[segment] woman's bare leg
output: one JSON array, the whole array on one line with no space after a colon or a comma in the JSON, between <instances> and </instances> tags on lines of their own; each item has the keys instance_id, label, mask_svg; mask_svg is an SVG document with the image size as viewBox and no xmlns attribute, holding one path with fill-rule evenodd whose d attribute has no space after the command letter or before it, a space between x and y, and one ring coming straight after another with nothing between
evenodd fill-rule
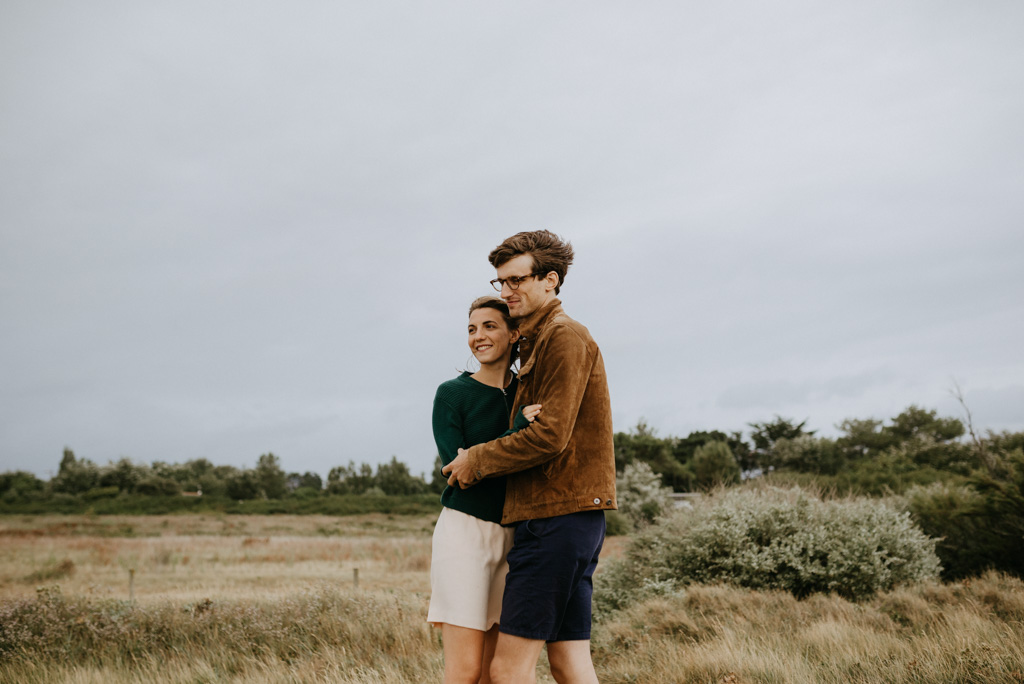
<instances>
[{"instance_id":1,"label":"woman's bare leg","mask_svg":"<svg viewBox=\"0 0 1024 684\"><path fill-rule=\"evenodd\" d=\"M483 655L481 666L481 675L479 679L479 684L492 684L489 671L491 662L493 658L497 642L499 631L499 626L495 625L484 634Z\"/></svg>"},{"instance_id":2,"label":"woman's bare leg","mask_svg":"<svg viewBox=\"0 0 1024 684\"><path fill-rule=\"evenodd\" d=\"M444 684L477 684L481 677L485 647L485 632L478 630L441 623L444 659Z\"/></svg>"}]
</instances>

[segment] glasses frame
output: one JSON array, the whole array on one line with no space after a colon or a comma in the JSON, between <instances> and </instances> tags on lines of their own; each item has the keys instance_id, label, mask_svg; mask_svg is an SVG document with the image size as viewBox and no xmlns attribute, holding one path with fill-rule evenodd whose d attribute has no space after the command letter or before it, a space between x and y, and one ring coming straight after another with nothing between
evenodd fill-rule
<instances>
[{"instance_id":1,"label":"glasses frame","mask_svg":"<svg viewBox=\"0 0 1024 684\"><path fill-rule=\"evenodd\" d=\"M518 290L523 281L531 277L538 277L545 276L547 272L535 272L522 276L511 276L505 279L494 279L488 282L499 294L502 290L504 285L508 285L509 289L513 291Z\"/></svg>"}]
</instances>

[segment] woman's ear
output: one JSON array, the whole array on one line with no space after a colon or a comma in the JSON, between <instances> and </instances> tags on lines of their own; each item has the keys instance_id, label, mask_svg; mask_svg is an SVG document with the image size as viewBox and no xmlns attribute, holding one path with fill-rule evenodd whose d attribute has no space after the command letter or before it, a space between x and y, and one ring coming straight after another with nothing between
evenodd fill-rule
<instances>
[{"instance_id":1,"label":"woman's ear","mask_svg":"<svg viewBox=\"0 0 1024 684\"><path fill-rule=\"evenodd\" d=\"M520 339L520 334L518 329L513 329L510 333L510 344L514 344L516 342Z\"/></svg>"}]
</instances>

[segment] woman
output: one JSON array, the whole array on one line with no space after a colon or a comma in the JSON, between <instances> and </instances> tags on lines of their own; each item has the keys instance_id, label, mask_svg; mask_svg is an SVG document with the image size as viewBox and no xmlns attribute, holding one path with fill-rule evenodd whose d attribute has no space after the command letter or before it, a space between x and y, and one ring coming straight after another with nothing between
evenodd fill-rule
<instances>
[{"instance_id":1,"label":"woman","mask_svg":"<svg viewBox=\"0 0 1024 684\"><path fill-rule=\"evenodd\" d=\"M442 629L446 684L490 682L488 670L497 639L505 575L508 568L505 558L512 543L512 529L500 527L505 493L505 478L488 478L468 489L447 486L442 495L443 508L433 534L431 573L431 596L427 620ZM481 365L477 373L466 372L440 385L435 396L432 421L434 437L443 466L454 460L458 449L486 442L507 433L518 381L511 369L517 355L518 334L503 300L487 295L472 302L469 312L468 337L469 348ZM516 417L514 430L527 426L540 411L540 405L525 407Z\"/></svg>"}]
</instances>

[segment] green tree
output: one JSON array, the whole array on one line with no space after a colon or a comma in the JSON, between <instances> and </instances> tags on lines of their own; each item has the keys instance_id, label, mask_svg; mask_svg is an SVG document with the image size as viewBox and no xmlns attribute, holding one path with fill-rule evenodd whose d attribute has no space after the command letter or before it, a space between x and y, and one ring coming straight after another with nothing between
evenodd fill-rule
<instances>
[{"instance_id":1,"label":"green tree","mask_svg":"<svg viewBox=\"0 0 1024 684\"><path fill-rule=\"evenodd\" d=\"M880 453L894 445L896 441L891 433L882 430L883 422L875 419L846 419L836 426L842 434L836 441L837 445L847 459L852 461L857 460Z\"/></svg>"},{"instance_id":2,"label":"green tree","mask_svg":"<svg viewBox=\"0 0 1024 684\"><path fill-rule=\"evenodd\" d=\"M719 441L707 443L696 450L691 464L697 485L702 488L706 488L726 484L733 484L739 482L741 474L739 466L732 452L727 443Z\"/></svg>"},{"instance_id":3,"label":"green tree","mask_svg":"<svg viewBox=\"0 0 1024 684\"><path fill-rule=\"evenodd\" d=\"M447 478L442 474L441 470L443 466L443 463L439 455L437 455L434 462L430 484L430 491L438 494L442 493L447 485Z\"/></svg>"},{"instance_id":4,"label":"green tree","mask_svg":"<svg viewBox=\"0 0 1024 684\"><path fill-rule=\"evenodd\" d=\"M56 493L77 494L83 493L98 486L100 475L99 469L94 463L86 459L77 459L71 449L65 447L58 474L50 482L51 490Z\"/></svg>"},{"instance_id":5,"label":"green tree","mask_svg":"<svg viewBox=\"0 0 1024 684\"><path fill-rule=\"evenodd\" d=\"M225 487L227 496L232 499L237 500L249 500L259 498L262 490L260 481L255 471L247 469L237 472L226 480Z\"/></svg>"},{"instance_id":6,"label":"green tree","mask_svg":"<svg viewBox=\"0 0 1024 684\"><path fill-rule=\"evenodd\" d=\"M135 465L129 458L122 458L115 464L110 464L101 470L99 481L99 487L117 487L120 492L133 492L136 486L147 474L147 468Z\"/></svg>"},{"instance_id":7,"label":"green tree","mask_svg":"<svg viewBox=\"0 0 1024 684\"><path fill-rule=\"evenodd\" d=\"M362 494L375 485L375 479L372 467L364 462L357 468L351 460L347 466L336 466L329 471L327 481L327 493L344 495L349 494Z\"/></svg>"},{"instance_id":8,"label":"green tree","mask_svg":"<svg viewBox=\"0 0 1024 684\"><path fill-rule=\"evenodd\" d=\"M44 482L36 477L33 473L22 471L9 471L0 474L0 495L9 500L15 500L23 497L26 495L44 491Z\"/></svg>"},{"instance_id":9,"label":"green tree","mask_svg":"<svg viewBox=\"0 0 1024 684\"><path fill-rule=\"evenodd\" d=\"M323 486L323 482L321 476L316 473L308 471L302 474L295 472L287 474L286 483L286 487L288 491L293 492L299 489L304 489L316 491L322 490Z\"/></svg>"},{"instance_id":10,"label":"green tree","mask_svg":"<svg viewBox=\"0 0 1024 684\"><path fill-rule=\"evenodd\" d=\"M737 431L727 434L717 430L692 432L685 438L676 439L673 448L673 455L678 462L685 465L691 461L697 449L707 443L714 441L724 442L728 444L742 470L752 470L760 466L757 454L751 450L750 445L742 439L741 433Z\"/></svg>"},{"instance_id":11,"label":"green tree","mask_svg":"<svg viewBox=\"0 0 1024 684\"><path fill-rule=\"evenodd\" d=\"M178 482L170 478L152 475L138 482L135 486L135 491L140 494L151 496L174 496L180 494L181 488Z\"/></svg>"},{"instance_id":12,"label":"green tree","mask_svg":"<svg viewBox=\"0 0 1024 684\"><path fill-rule=\"evenodd\" d=\"M626 465L636 462L643 462L649 464L653 471L659 475L665 485L677 490L687 490L692 482L692 475L673 455L673 439L659 439L655 432L642 418L633 430L627 433L623 432L616 433L613 437L616 464L616 468L620 473Z\"/></svg>"},{"instance_id":13,"label":"green tree","mask_svg":"<svg viewBox=\"0 0 1024 684\"><path fill-rule=\"evenodd\" d=\"M966 432L961 420L954 418L938 418L936 410L927 410L911 405L899 415L892 419L892 425L882 428L882 432L892 436L897 443L923 437L932 439L938 442L946 442L959 438Z\"/></svg>"},{"instance_id":14,"label":"green tree","mask_svg":"<svg viewBox=\"0 0 1024 684\"><path fill-rule=\"evenodd\" d=\"M797 423L792 420L783 418L777 415L773 421L762 423L753 423L747 424L753 429L751 437L757 454L761 456L769 456L774 445L779 439L794 439L803 435L813 435L817 431L808 431L804 429L807 420Z\"/></svg>"},{"instance_id":15,"label":"green tree","mask_svg":"<svg viewBox=\"0 0 1024 684\"><path fill-rule=\"evenodd\" d=\"M843 452L834 440L825 437L820 438L805 434L795 438L783 438L776 440L767 464L777 468L786 468L802 472L835 475L842 469L846 462Z\"/></svg>"},{"instance_id":16,"label":"green tree","mask_svg":"<svg viewBox=\"0 0 1024 684\"><path fill-rule=\"evenodd\" d=\"M260 456L257 463L255 473L264 497L271 499L279 499L284 497L287 492L285 472L280 468L280 459L271 452Z\"/></svg>"},{"instance_id":17,"label":"green tree","mask_svg":"<svg viewBox=\"0 0 1024 684\"><path fill-rule=\"evenodd\" d=\"M404 495L424 493L428 490L428 485L424 480L411 474L407 465L393 456L390 462L378 465L374 484L387 495Z\"/></svg>"}]
</instances>

